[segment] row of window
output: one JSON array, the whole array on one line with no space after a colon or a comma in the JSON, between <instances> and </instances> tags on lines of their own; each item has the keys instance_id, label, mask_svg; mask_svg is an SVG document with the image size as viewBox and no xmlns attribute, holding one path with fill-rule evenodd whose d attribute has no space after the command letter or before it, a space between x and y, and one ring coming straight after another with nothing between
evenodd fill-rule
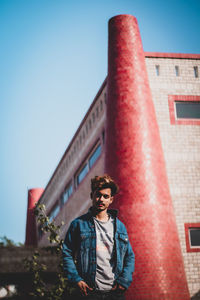
<instances>
[{"instance_id":1,"label":"row of window","mask_svg":"<svg viewBox=\"0 0 200 300\"><path fill-rule=\"evenodd\" d=\"M81 134L80 132L79 137L74 144L74 145L72 149L69 154L66 164L66 167L68 167L68 165L72 160L74 155L79 149L82 145L82 144L92 127L95 123L99 116L99 115L103 110L103 100L100 100L100 102L96 107L92 113L90 118L86 121L85 125L81 130ZM104 102L106 105L106 93L104 93Z\"/></svg>"},{"instance_id":2,"label":"row of window","mask_svg":"<svg viewBox=\"0 0 200 300\"><path fill-rule=\"evenodd\" d=\"M75 187L79 187L78 186L82 181L93 166L99 157L100 157L102 150L101 144L99 143L85 161L84 164L75 175ZM59 213L63 206L68 200L71 195L72 195L74 187L73 189L73 187L72 180L67 186L62 194L60 199L56 204L51 211L48 216L51 223L54 220Z\"/></svg>"},{"instance_id":3,"label":"row of window","mask_svg":"<svg viewBox=\"0 0 200 300\"><path fill-rule=\"evenodd\" d=\"M199 73L198 66L195 66L193 67L194 77L197 78L199 77ZM180 70L179 66L175 66L174 69L175 74L178 78L180 75ZM158 76L160 76L160 65L155 65L155 69L157 77Z\"/></svg>"}]
</instances>

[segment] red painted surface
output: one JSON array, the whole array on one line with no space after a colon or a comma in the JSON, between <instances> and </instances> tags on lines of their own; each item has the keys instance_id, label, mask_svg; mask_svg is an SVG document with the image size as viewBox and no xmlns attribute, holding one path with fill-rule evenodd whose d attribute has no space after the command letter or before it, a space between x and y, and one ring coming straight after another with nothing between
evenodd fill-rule
<instances>
[{"instance_id":1,"label":"red painted surface","mask_svg":"<svg viewBox=\"0 0 200 300\"><path fill-rule=\"evenodd\" d=\"M28 201L27 214L26 233L25 245L28 246L37 246L37 240L36 225L36 221L34 213L34 209L35 205L41 196L44 190L45 189L39 188L33 188L35 189L30 189L28 192Z\"/></svg>"},{"instance_id":2,"label":"red painted surface","mask_svg":"<svg viewBox=\"0 0 200 300\"><path fill-rule=\"evenodd\" d=\"M200 252L200 248L198 247L191 247L189 237L189 229L194 228L199 228L200 230L200 223L186 223L184 224L185 226L185 230L186 246L187 252Z\"/></svg>"},{"instance_id":3,"label":"red painted surface","mask_svg":"<svg viewBox=\"0 0 200 300\"><path fill-rule=\"evenodd\" d=\"M198 103L200 100L200 96L188 95L169 95L168 97L168 101L170 117L170 121L172 125L200 125L200 120L196 119L178 119L176 118L175 105L174 101L185 101L189 102L189 101L193 102L197 101Z\"/></svg>"},{"instance_id":4,"label":"red painted surface","mask_svg":"<svg viewBox=\"0 0 200 300\"><path fill-rule=\"evenodd\" d=\"M137 21L132 15L120 15L111 19L109 23L108 78L107 116L106 139L106 152L105 171L115 179L120 187L120 194L115 198L113 206L119 209L119 217L126 225L136 258L135 271L132 284L127 293L127 300L135 299L183 300L190 298L187 285L180 246L172 204L170 196L159 132L149 86L145 63L145 59Z\"/></svg>"},{"instance_id":5,"label":"red painted surface","mask_svg":"<svg viewBox=\"0 0 200 300\"><path fill-rule=\"evenodd\" d=\"M192 54L176 53L169 53L153 52L144 52L145 57L158 58L167 58L188 59L200 59L200 54Z\"/></svg>"}]
</instances>

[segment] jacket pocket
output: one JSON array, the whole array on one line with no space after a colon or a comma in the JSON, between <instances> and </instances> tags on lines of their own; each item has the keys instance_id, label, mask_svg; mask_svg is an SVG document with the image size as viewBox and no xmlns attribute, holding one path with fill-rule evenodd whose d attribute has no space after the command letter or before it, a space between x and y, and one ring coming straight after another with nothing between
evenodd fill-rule
<instances>
[{"instance_id":1,"label":"jacket pocket","mask_svg":"<svg viewBox=\"0 0 200 300\"><path fill-rule=\"evenodd\" d=\"M122 268L123 264L123 260L128 247L128 235L123 233L119 233L118 236L118 244L117 242L118 246L119 264Z\"/></svg>"},{"instance_id":2,"label":"jacket pocket","mask_svg":"<svg viewBox=\"0 0 200 300\"><path fill-rule=\"evenodd\" d=\"M91 237L90 235L86 233L87 234L81 234L80 236L81 240L80 241L80 249L83 250L81 249L86 249L91 247Z\"/></svg>"}]
</instances>

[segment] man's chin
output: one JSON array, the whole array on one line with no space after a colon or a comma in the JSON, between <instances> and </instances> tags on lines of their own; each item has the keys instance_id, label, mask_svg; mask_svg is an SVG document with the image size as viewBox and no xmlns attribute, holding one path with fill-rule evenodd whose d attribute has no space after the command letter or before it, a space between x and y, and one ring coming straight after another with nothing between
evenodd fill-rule
<instances>
[{"instance_id":1,"label":"man's chin","mask_svg":"<svg viewBox=\"0 0 200 300\"><path fill-rule=\"evenodd\" d=\"M97 211L102 211L106 209L105 206L101 205L102 206L97 206L95 207Z\"/></svg>"}]
</instances>

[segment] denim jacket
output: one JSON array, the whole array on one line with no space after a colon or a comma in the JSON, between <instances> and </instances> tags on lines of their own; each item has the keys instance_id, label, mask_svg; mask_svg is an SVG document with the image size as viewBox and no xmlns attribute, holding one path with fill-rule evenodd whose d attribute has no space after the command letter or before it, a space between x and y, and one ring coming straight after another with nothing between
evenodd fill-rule
<instances>
[{"instance_id":1,"label":"denim jacket","mask_svg":"<svg viewBox=\"0 0 200 300\"><path fill-rule=\"evenodd\" d=\"M84 280L90 287L95 288L96 260L96 234L95 227L91 211L91 208L88 213L73 220L67 232L63 246L63 266L65 275L71 283L76 283L82 280ZM115 243L114 251L115 259L115 265L114 269L115 281L126 288L128 288L132 281L132 274L134 270L135 257L129 241L126 228L122 222L117 217L117 210L108 210L108 213L114 217L115 221L115 233L114 237Z\"/></svg>"}]
</instances>

